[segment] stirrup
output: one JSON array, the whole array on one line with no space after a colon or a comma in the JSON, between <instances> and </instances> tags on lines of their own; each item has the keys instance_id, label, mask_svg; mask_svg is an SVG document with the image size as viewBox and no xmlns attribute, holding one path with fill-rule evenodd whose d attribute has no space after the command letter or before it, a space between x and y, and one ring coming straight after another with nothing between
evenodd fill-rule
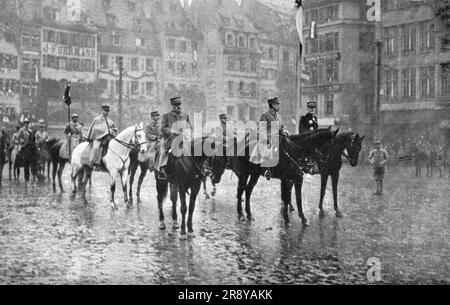
<instances>
[{"instance_id":1,"label":"stirrup","mask_svg":"<svg viewBox=\"0 0 450 305\"><path fill-rule=\"evenodd\" d=\"M267 169L264 173L264 177L268 180L272 179L271 178L271 171Z\"/></svg>"},{"instance_id":2,"label":"stirrup","mask_svg":"<svg viewBox=\"0 0 450 305\"><path fill-rule=\"evenodd\" d=\"M158 179L161 180L166 181L167 179L167 173L166 175L165 171L160 171L158 174Z\"/></svg>"}]
</instances>

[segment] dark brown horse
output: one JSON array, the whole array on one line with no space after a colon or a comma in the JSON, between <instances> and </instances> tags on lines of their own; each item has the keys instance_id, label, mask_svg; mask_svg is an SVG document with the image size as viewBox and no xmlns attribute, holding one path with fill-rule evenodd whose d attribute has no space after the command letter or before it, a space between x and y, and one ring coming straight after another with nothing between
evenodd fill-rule
<instances>
[{"instance_id":1,"label":"dark brown horse","mask_svg":"<svg viewBox=\"0 0 450 305\"><path fill-rule=\"evenodd\" d=\"M289 181L293 181L295 185L298 210L298 214L304 226L309 224L303 213L301 194L301 189L303 178L302 168L304 168L306 158L323 159L327 158L332 143L338 131L332 131L331 128L307 134L281 137L279 148L279 160L277 165L272 168L272 177L280 179L283 185ZM245 191L245 209L249 222L253 219L251 211L250 202L252 192L258 181L260 176L264 173L264 169L257 165L250 162L250 151L249 146L247 143L245 156L235 156L223 157L215 156L212 163L213 182L219 183L222 175L228 163L229 168L238 176L237 199L237 210L239 219L244 220L242 209L242 196ZM283 211L283 215L286 226L289 222L288 207L286 201Z\"/></svg>"},{"instance_id":2,"label":"dark brown horse","mask_svg":"<svg viewBox=\"0 0 450 305\"><path fill-rule=\"evenodd\" d=\"M7 133L2 130L0 130L0 188L2 185L2 181L3 169L4 165L7 161L7 158L9 146L9 138L7 134Z\"/></svg>"},{"instance_id":3,"label":"dark brown horse","mask_svg":"<svg viewBox=\"0 0 450 305\"><path fill-rule=\"evenodd\" d=\"M337 135L333 143L328 160L325 162L318 162L319 171L321 176L321 186L319 208L320 212L319 213L320 217L326 216L323 210L323 202L329 177L331 177L332 183L333 198L336 217L342 217L342 214L339 209L337 192L339 179L339 174L343 163L342 161L342 157L346 158L351 166L354 167L358 165L359 154L361 150L364 137L360 137L358 133L347 132ZM291 206L291 196L293 181L286 181L286 183L281 185L282 202L287 205Z\"/></svg>"},{"instance_id":4,"label":"dark brown horse","mask_svg":"<svg viewBox=\"0 0 450 305\"><path fill-rule=\"evenodd\" d=\"M209 143L205 143L211 139L205 137L201 139L195 139L187 149L191 151L189 155L184 153L176 157L170 154L166 172L169 180L162 180L158 178L158 173L155 171L158 207L159 211L160 229L165 229L166 227L164 222L163 203L167 196L169 184L170 184L170 198L172 202L172 217L174 224L174 229L178 228L176 208L178 194L181 202L181 213L182 217L181 228L181 235L186 236L186 225L189 234L193 234L193 215L196 201L205 172L205 163L212 156L208 156L203 149L205 144L214 147L214 140ZM188 207L185 198L190 191L189 205ZM188 211L188 218L186 222L186 214ZM195 152L202 152L197 156Z\"/></svg>"}]
</instances>

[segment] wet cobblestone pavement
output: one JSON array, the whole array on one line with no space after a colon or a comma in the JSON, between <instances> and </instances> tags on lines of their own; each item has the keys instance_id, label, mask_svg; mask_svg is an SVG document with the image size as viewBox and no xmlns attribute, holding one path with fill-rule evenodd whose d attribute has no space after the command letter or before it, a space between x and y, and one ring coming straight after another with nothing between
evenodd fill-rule
<instances>
[{"instance_id":1,"label":"wet cobblestone pavement","mask_svg":"<svg viewBox=\"0 0 450 305\"><path fill-rule=\"evenodd\" d=\"M336 284L370 284L366 276L368 258L380 258L382 283L415 284L450 284L450 215L449 211L450 183L449 179L409 178L409 174L392 168L386 175L384 196L373 196L373 184L369 169L359 167L355 169L343 168L339 191L339 201L344 217L337 219L333 214L331 190L329 185L324 205L327 215L322 220L318 216L319 176L304 184L303 194L305 214L311 224L308 228L302 227L296 213L291 213L292 226L285 229L280 212L280 192L279 181L261 179L254 192L252 207L255 220L249 224L237 221L235 194L237 179L227 172L214 200L204 200L202 193L197 202L194 220L195 238L180 239L178 230L159 231L156 198L153 175L147 175L142 191L142 203L129 210L123 204L121 191L116 194L119 211L110 211L108 175L103 173L94 173L93 184L89 192L89 206L84 206L80 199L70 200L69 193L53 192L49 183L26 186L24 182L4 181L0 196L0 284L301 284L305 283ZM172 204L165 202L166 225L171 228L170 212ZM68 189L68 169L64 176L64 186Z\"/></svg>"}]
</instances>

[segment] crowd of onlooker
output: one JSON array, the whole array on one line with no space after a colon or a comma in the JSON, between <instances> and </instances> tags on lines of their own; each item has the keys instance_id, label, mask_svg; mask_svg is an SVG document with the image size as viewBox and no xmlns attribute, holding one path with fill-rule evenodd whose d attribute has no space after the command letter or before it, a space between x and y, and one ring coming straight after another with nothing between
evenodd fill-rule
<instances>
[{"instance_id":1,"label":"crowd of onlooker","mask_svg":"<svg viewBox=\"0 0 450 305\"><path fill-rule=\"evenodd\" d=\"M450 176L450 147L446 139L441 136L431 136L425 134L413 136L403 137L398 136L392 137L385 137L382 141L382 146L389 154L388 166L416 167L415 173L418 177L422 175L422 168L426 169L425 176L433 176L435 172L440 176L445 176L446 171ZM368 155L373 148L373 144L366 140L363 145L360 155L360 164L369 165Z\"/></svg>"}]
</instances>

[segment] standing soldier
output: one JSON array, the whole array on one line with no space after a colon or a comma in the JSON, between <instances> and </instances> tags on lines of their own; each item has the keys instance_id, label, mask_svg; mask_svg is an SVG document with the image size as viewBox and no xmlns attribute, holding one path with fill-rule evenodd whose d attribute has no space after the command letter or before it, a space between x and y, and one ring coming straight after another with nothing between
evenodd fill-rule
<instances>
[{"instance_id":1,"label":"standing soldier","mask_svg":"<svg viewBox=\"0 0 450 305\"><path fill-rule=\"evenodd\" d=\"M155 169L156 159L157 153L159 149L162 137L161 127L160 120L160 115L158 111L152 111L151 114L151 122L146 126L145 131L147 143L147 153L145 159L150 161L150 169Z\"/></svg>"},{"instance_id":2,"label":"standing soldier","mask_svg":"<svg viewBox=\"0 0 450 305\"><path fill-rule=\"evenodd\" d=\"M259 123L267 122L267 126L266 130L260 128L261 126L259 126L258 131L259 143L254 149L252 153L250 158L250 162L257 164L261 164L266 161L270 161L273 155L278 148L272 137L273 134L280 134L284 136L289 136L288 130L287 130L282 123L281 117L279 113L280 109L280 100L276 97L268 100L269 109L261 115ZM270 180L272 175L271 168L266 166L264 174L267 180ZM272 130L272 126L274 127L278 127L278 131ZM262 145L259 145L261 141ZM263 143L267 141L267 143Z\"/></svg>"},{"instance_id":3,"label":"standing soldier","mask_svg":"<svg viewBox=\"0 0 450 305\"><path fill-rule=\"evenodd\" d=\"M38 147L39 148L44 143L48 141L49 136L45 129L45 121L42 119L38 121L38 125L39 129L36 133L35 140Z\"/></svg>"},{"instance_id":4,"label":"standing soldier","mask_svg":"<svg viewBox=\"0 0 450 305\"><path fill-rule=\"evenodd\" d=\"M32 131L29 126L29 124L30 122L28 118L25 118L24 121L24 126L19 130L18 134L19 144L18 151L20 152L24 146L26 146L29 142L30 135Z\"/></svg>"},{"instance_id":5,"label":"standing soldier","mask_svg":"<svg viewBox=\"0 0 450 305\"><path fill-rule=\"evenodd\" d=\"M369 156L369 160L373 167L374 176L376 183L377 191L373 195L381 195L383 191L383 183L385 171L386 164L388 160L388 154L386 150L381 147L381 141L375 141L375 149L371 151Z\"/></svg>"},{"instance_id":6,"label":"standing soldier","mask_svg":"<svg viewBox=\"0 0 450 305\"><path fill-rule=\"evenodd\" d=\"M189 115L183 112L181 108L181 97L177 97L170 100L172 108L172 111L164 114L162 118L161 129L163 136L163 140L161 144L159 155L156 166L156 170L158 171L158 179L163 180L167 180L166 166L168 161L169 153L172 143L174 139L185 131L185 128L192 129L190 121Z\"/></svg>"},{"instance_id":7,"label":"standing soldier","mask_svg":"<svg viewBox=\"0 0 450 305\"><path fill-rule=\"evenodd\" d=\"M110 109L109 105L104 105L101 107L103 111L98 117L96 117L93 121L90 127L87 138L90 141L92 141L92 145L89 157L89 163L92 168L95 165L100 165L102 156L102 146L107 143L110 139L116 137L118 129L115 123L108 117Z\"/></svg>"},{"instance_id":8,"label":"standing soldier","mask_svg":"<svg viewBox=\"0 0 450 305\"><path fill-rule=\"evenodd\" d=\"M60 152L60 156L64 159L70 159L71 154L74 148L83 140L83 136L82 125L79 121L79 115L75 113L71 115L72 122L66 125L64 132L66 138L66 142L61 148ZM70 152L69 149L69 140L70 142Z\"/></svg>"},{"instance_id":9,"label":"standing soldier","mask_svg":"<svg viewBox=\"0 0 450 305\"><path fill-rule=\"evenodd\" d=\"M315 131L318 129L318 120L315 114L315 110L317 106L317 102L309 102L307 103L308 113L301 117L299 125L299 134Z\"/></svg>"},{"instance_id":10,"label":"standing soldier","mask_svg":"<svg viewBox=\"0 0 450 305\"><path fill-rule=\"evenodd\" d=\"M223 143L225 144L228 142L233 144L234 138L235 140L237 135L236 131L231 125L228 121L228 119L227 114L223 113L219 114L220 125L216 128L215 132L215 136L219 139L223 140Z\"/></svg>"}]
</instances>

